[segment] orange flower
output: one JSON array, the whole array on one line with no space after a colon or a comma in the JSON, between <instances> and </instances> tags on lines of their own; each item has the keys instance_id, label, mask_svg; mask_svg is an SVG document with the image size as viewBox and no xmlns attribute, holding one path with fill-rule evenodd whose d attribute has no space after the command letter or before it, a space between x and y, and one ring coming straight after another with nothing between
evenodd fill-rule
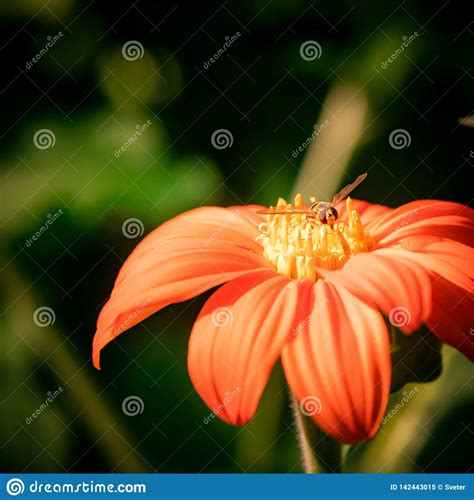
<instances>
[{"instance_id":1,"label":"orange flower","mask_svg":"<svg viewBox=\"0 0 474 500\"><path fill-rule=\"evenodd\" d=\"M442 340L474 359L474 337L471 332L474 222L473 210L455 203L429 200L416 201L395 209L347 198L334 227L318 223L309 224L304 215L259 215L260 206L204 207L189 211L158 227L139 244L121 268L110 298L100 314L93 346L93 364L99 369L100 351L118 335L167 305L187 300L207 290L223 284L206 302L194 325L189 342L188 366L191 379L200 396L220 419L235 425L244 425L252 417L274 364L281 357L288 384L301 404L314 403L308 411L320 428L336 439L350 443L373 437L377 431L386 408L391 378L390 343L384 315L405 334L413 333L424 323Z\"/></svg>"}]
</instances>

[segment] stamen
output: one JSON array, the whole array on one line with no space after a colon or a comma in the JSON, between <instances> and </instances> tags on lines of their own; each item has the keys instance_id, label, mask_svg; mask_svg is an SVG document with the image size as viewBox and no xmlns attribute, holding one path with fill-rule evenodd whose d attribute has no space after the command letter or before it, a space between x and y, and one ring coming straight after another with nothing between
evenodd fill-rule
<instances>
[{"instance_id":1,"label":"stamen","mask_svg":"<svg viewBox=\"0 0 474 500\"><path fill-rule=\"evenodd\" d=\"M318 277L316 271L316 267L332 270L341 269L350 258L358 253L368 251L369 237L353 204L351 199L347 198L346 202L347 210L347 221L338 220L333 227L326 224L321 223L317 217L309 223L305 214L297 214L293 213L277 214L272 213L267 215L267 221L259 225L259 230L261 234L257 239L261 241L264 249L263 254L274 266L278 272L293 278L300 278L307 277L315 281ZM284 199L280 198L277 203L277 207L283 207L289 210L303 207L302 195L298 193L295 197L293 205L287 203Z\"/></svg>"}]
</instances>

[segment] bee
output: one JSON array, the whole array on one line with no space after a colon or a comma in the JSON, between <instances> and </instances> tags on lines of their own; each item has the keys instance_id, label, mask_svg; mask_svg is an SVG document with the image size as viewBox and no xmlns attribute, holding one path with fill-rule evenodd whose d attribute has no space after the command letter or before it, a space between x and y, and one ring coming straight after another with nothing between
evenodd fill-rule
<instances>
[{"instance_id":1,"label":"bee","mask_svg":"<svg viewBox=\"0 0 474 500\"><path fill-rule=\"evenodd\" d=\"M338 212L336 208L336 205L343 201L367 176L366 172L356 178L354 182L346 186L342 189L333 197L331 202L319 201L315 201L310 206L306 205L300 208L292 207L278 207L260 210L256 213L265 214L304 214L310 223L309 219L318 220L323 224L327 224L332 228L338 219Z\"/></svg>"}]
</instances>

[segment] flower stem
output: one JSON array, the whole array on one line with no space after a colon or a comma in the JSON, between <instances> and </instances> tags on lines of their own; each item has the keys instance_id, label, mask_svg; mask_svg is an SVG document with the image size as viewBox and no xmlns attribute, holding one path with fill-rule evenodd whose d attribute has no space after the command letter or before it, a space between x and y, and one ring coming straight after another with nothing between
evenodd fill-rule
<instances>
[{"instance_id":1,"label":"flower stem","mask_svg":"<svg viewBox=\"0 0 474 500\"><path fill-rule=\"evenodd\" d=\"M342 460L342 447L341 443L331 438L318 428L310 418L302 414L298 402L290 391L291 404L293 411L294 419L298 437L298 442L301 455L303 469L305 473L328 473L341 472Z\"/></svg>"}]
</instances>

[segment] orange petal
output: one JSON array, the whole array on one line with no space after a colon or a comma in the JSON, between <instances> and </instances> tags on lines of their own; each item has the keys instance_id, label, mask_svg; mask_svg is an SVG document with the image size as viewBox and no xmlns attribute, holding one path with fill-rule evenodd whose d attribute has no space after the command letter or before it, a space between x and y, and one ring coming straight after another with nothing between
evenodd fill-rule
<instances>
[{"instance_id":1,"label":"orange petal","mask_svg":"<svg viewBox=\"0 0 474 500\"><path fill-rule=\"evenodd\" d=\"M429 273L422 265L402 257L399 253L393 252L390 248L369 253L358 254L348 261L340 271L328 271L318 270L319 274L325 277L328 281L339 283L367 304L373 304L377 307L390 319L392 323L405 333L411 333L420 328L421 324L427 320L431 312L431 282Z\"/></svg>"},{"instance_id":2,"label":"orange petal","mask_svg":"<svg viewBox=\"0 0 474 500\"><path fill-rule=\"evenodd\" d=\"M454 347L465 354L472 361L474 361L474 330L472 321L474 305L474 296L465 292L465 291L442 278L438 277L433 293L434 304L432 313L427 323L428 327L437 335L440 340Z\"/></svg>"},{"instance_id":3,"label":"orange petal","mask_svg":"<svg viewBox=\"0 0 474 500\"><path fill-rule=\"evenodd\" d=\"M304 292L305 286L311 288L311 282L299 282L270 272L261 272L233 280L216 291L205 304L193 328L189 343L188 366L191 379L197 391L215 415L229 423L236 425L243 425L252 417L271 371L280 354L282 345L291 334L295 319L305 307Z\"/></svg>"},{"instance_id":4,"label":"orange petal","mask_svg":"<svg viewBox=\"0 0 474 500\"><path fill-rule=\"evenodd\" d=\"M433 305L431 314L427 321L429 328L443 341L457 348L472 360L474 360L474 331L472 327L472 312L474 305L473 265L474 249L460 243L448 240L432 240L419 238L414 241L408 240L403 243L418 252L392 249L392 252L397 252L402 258L416 262L424 266L430 273Z\"/></svg>"},{"instance_id":5,"label":"orange petal","mask_svg":"<svg viewBox=\"0 0 474 500\"><path fill-rule=\"evenodd\" d=\"M371 235L384 246L395 243L407 237L423 235L443 237L458 241L470 245L474 245L474 211L468 207L457 203L434 200L419 200L402 206L382 217L370 227Z\"/></svg>"},{"instance_id":6,"label":"orange petal","mask_svg":"<svg viewBox=\"0 0 474 500\"><path fill-rule=\"evenodd\" d=\"M434 278L438 275L444 278L459 287L470 293L474 292L472 278L473 274L472 263L474 256L474 249L460 243L448 240L440 241L434 241L431 243L424 243L422 239L417 238L414 242L418 242L417 251L408 251L403 248L391 248L390 251L393 255L397 255L402 259L418 263L430 272L434 286L436 279L433 280L433 273L435 273ZM413 242L408 239L404 242L404 247L415 249Z\"/></svg>"},{"instance_id":7,"label":"orange petal","mask_svg":"<svg viewBox=\"0 0 474 500\"><path fill-rule=\"evenodd\" d=\"M250 250L258 254L262 254L262 246L254 240L261 234L258 230L258 221L263 221L262 216L257 214L252 218L254 207L234 207L230 208L212 207L202 207L181 214L166 222L146 236L134 250L120 271L117 281L121 280L122 275L126 275L129 271L128 267L136 263L131 259L154 251L156 246L170 239L175 240L182 238L194 238L198 246L202 248L213 248L219 243L228 243L234 246ZM256 206L255 211L260 207Z\"/></svg>"},{"instance_id":8,"label":"orange petal","mask_svg":"<svg viewBox=\"0 0 474 500\"><path fill-rule=\"evenodd\" d=\"M386 206L375 204L366 201L350 198L353 204L360 217L363 224L366 228L370 229L374 223L378 221L382 217L393 212L394 209ZM347 216L347 209L345 201L336 206L339 214L339 219L344 220Z\"/></svg>"},{"instance_id":9,"label":"orange petal","mask_svg":"<svg viewBox=\"0 0 474 500\"><path fill-rule=\"evenodd\" d=\"M376 310L358 299L340 285L320 280L315 285L315 312L298 335L284 346L282 352L282 361L289 384L303 411L310 415L323 431L337 439L349 443L354 443L374 436L380 425L386 406L390 388L391 366L388 334L382 315Z\"/></svg>"},{"instance_id":10,"label":"orange petal","mask_svg":"<svg viewBox=\"0 0 474 500\"><path fill-rule=\"evenodd\" d=\"M100 350L117 336L160 309L172 303L187 300L211 288L244 274L260 269L268 269L270 265L260 254L261 248L254 240L256 228L246 217L230 209L209 208L197 209L177 217L156 229L139 244L121 268L110 298L103 308L99 316L93 344L93 359L95 367L99 367Z\"/></svg>"}]
</instances>

